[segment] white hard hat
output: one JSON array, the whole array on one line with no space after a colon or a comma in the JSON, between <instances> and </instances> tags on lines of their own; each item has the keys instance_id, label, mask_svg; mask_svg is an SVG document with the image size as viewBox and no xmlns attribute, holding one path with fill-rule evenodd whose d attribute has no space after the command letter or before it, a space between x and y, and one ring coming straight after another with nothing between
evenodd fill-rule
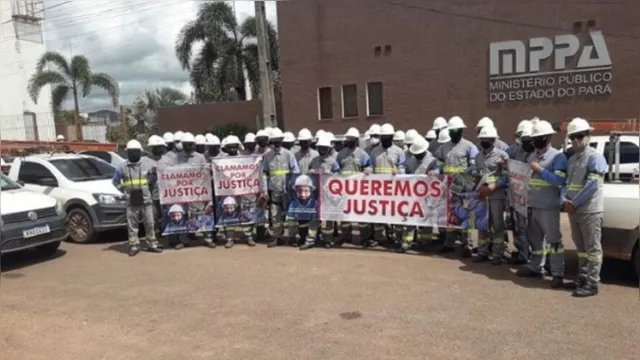
<instances>
[{"instance_id":1,"label":"white hard hat","mask_svg":"<svg viewBox=\"0 0 640 360\"><path fill-rule=\"evenodd\" d=\"M141 150L142 148L142 147L139 141L134 139L129 141L126 146L126 150Z\"/></svg>"},{"instance_id":2,"label":"white hard hat","mask_svg":"<svg viewBox=\"0 0 640 360\"><path fill-rule=\"evenodd\" d=\"M250 132L246 134L244 138L244 143L254 143L255 141L256 135L253 133Z\"/></svg>"},{"instance_id":3,"label":"white hard hat","mask_svg":"<svg viewBox=\"0 0 640 360\"><path fill-rule=\"evenodd\" d=\"M541 120L537 117L534 117L530 120L534 125L540 121Z\"/></svg>"},{"instance_id":4,"label":"white hard hat","mask_svg":"<svg viewBox=\"0 0 640 360\"><path fill-rule=\"evenodd\" d=\"M336 139L333 133L331 132L326 132L325 135L329 138L330 142L332 142L336 140Z\"/></svg>"},{"instance_id":5,"label":"white hard hat","mask_svg":"<svg viewBox=\"0 0 640 360\"><path fill-rule=\"evenodd\" d=\"M332 140L329 134L325 133L320 136L316 144L317 147L330 147L332 146L331 142Z\"/></svg>"},{"instance_id":6,"label":"white hard hat","mask_svg":"<svg viewBox=\"0 0 640 360\"><path fill-rule=\"evenodd\" d=\"M440 129L440 133L439 131L437 142L440 143L446 143L451 141L451 140L448 128L447 128Z\"/></svg>"},{"instance_id":7,"label":"white hard hat","mask_svg":"<svg viewBox=\"0 0 640 360\"><path fill-rule=\"evenodd\" d=\"M425 139L421 137L417 137L414 141L409 148L410 153L413 154L420 154L426 152L428 148L428 143Z\"/></svg>"},{"instance_id":8,"label":"white hard hat","mask_svg":"<svg viewBox=\"0 0 640 360\"><path fill-rule=\"evenodd\" d=\"M480 129L486 126L494 126L494 124L493 120L488 117L482 117L478 122L476 126L476 129Z\"/></svg>"},{"instance_id":9,"label":"white hard hat","mask_svg":"<svg viewBox=\"0 0 640 360\"><path fill-rule=\"evenodd\" d=\"M157 135L153 135L149 137L148 141L148 145L149 147L158 146L166 146L166 144L163 138Z\"/></svg>"},{"instance_id":10,"label":"white hard hat","mask_svg":"<svg viewBox=\"0 0 640 360\"><path fill-rule=\"evenodd\" d=\"M392 136L396 133L395 132L394 126L388 123L384 123L380 128L380 130L379 135L384 136L382 135Z\"/></svg>"},{"instance_id":11,"label":"white hard hat","mask_svg":"<svg viewBox=\"0 0 640 360\"><path fill-rule=\"evenodd\" d=\"M62 134L58 134L60 135L57 135L57 140L65 140L65 138Z\"/></svg>"},{"instance_id":12,"label":"white hard hat","mask_svg":"<svg viewBox=\"0 0 640 360\"><path fill-rule=\"evenodd\" d=\"M531 128L533 125L531 121L526 119L521 121L520 122L517 127L516 132L517 133L521 133L526 128Z\"/></svg>"},{"instance_id":13,"label":"white hard hat","mask_svg":"<svg viewBox=\"0 0 640 360\"><path fill-rule=\"evenodd\" d=\"M262 129L257 132L255 136L255 139L262 137L269 137L269 135L266 131Z\"/></svg>"},{"instance_id":14,"label":"white hard hat","mask_svg":"<svg viewBox=\"0 0 640 360\"><path fill-rule=\"evenodd\" d=\"M533 129L531 137L537 137L555 134L555 130L554 130L552 125L547 121L543 120L539 120L538 122L533 125Z\"/></svg>"},{"instance_id":15,"label":"white hard hat","mask_svg":"<svg viewBox=\"0 0 640 360\"><path fill-rule=\"evenodd\" d=\"M381 126L377 124L372 124L369 129L369 135L372 136L380 135L381 130Z\"/></svg>"},{"instance_id":16,"label":"white hard hat","mask_svg":"<svg viewBox=\"0 0 640 360\"><path fill-rule=\"evenodd\" d=\"M244 148L238 137L234 135L230 135L225 138L226 140L225 146L226 145L237 145L242 149Z\"/></svg>"},{"instance_id":17,"label":"white hard hat","mask_svg":"<svg viewBox=\"0 0 640 360\"><path fill-rule=\"evenodd\" d=\"M567 130L567 135L570 135L576 133L588 131L592 131L593 129L588 122L588 121L583 118L577 117L573 119L572 119L568 125Z\"/></svg>"},{"instance_id":18,"label":"white hard hat","mask_svg":"<svg viewBox=\"0 0 640 360\"><path fill-rule=\"evenodd\" d=\"M483 125L485 126L482 126L479 133L477 137L480 139L497 139L498 137L497 129L493 126Z\"/></svg>"},{"instance_id":19,"label":"white hard hat","mask_svg":"<svg viewBox=\"0 0 640 360\"><path fill-rule=\"evenodd\" d=\"M275 128L269 127L265 127L264 131L266 132L267 136L270 136L271 135L271 131Z\"/></svg>"},{"instance_id":20,"label":"white hard hat","mask_svg":"<svg viewBox=\"0 0 640 360\"><path fill-rule=\"evenodd\" d=\"M235 201L234 197L229 196L225 198L223 202L223 205L233 205L233 206L237 205L236 200Z\"/></svg>"},{"instance_id":21,"label":"white hard hat","mask_svg":"<svg viewBox=\"0 0 640 360\"><path fill-rule=\"evenodd\" d=\"M345 135L345 137L350 137L359 138L360 136L360 134L357 128L353 127L352 127L348 129Z\"/></svg>"},{"instance_id":22,"label":"white hard hat","mask_svg":"<svg viewBox=\"0 0 640 360\"><path fill-rule=\"evenodd\" d=\"M177 141L182 141L183 135L184 137L184 132L180 131L176 131L174 135L174 141L179 142Z\"/></svg>"},{"instance_id":23,"label":"white hard hat","mask_svg":"<svg viewBox=\"0 0 640 360\"><path fill-rule=\"evenodd\" d=\"M206 145L207 141L204 135L199 134L195 136L195 141L196 145Z\"/></svg>"},{"instance_id":24,"label":"white hard hat","mask_svg":"<svg viewBox=\"0 0 640 360\"><path fill-rule=\"evenodd\" d=\"M293 133L290 132L286 132L284 133L283 142L291 142L291 143L296 141L296 139Z\"/></svg>"},{"instance_id":25,"label":"white hard hat","mask_svg":"<svg viewBox=\"0 0 640 360\"><path fill-rule=\"evenodd\" d=\"M299 175L296 179L293 187L294 187L295 190L295 187L302 186L314 188L313 182L309 176L302 174L304 175Z\"/></svg>"},{"instance_id":26,"label":"white hard hat","mask_svg":"<svg viewBox=\"0 0 640 360\"><path fill-rule=\"evenodd\" d=\"M170 132L165 132L163 136L163 141L164 139L165 143L169 143L174 142L174 134L173 134Z\"/></svg>"},{"instance_id":27,"label":"white hard hat","mask_svg":"<svg viewBox=\"0 0 640 360\"><path fill-rule=\"evenodd\" d=\"M449 121L447 127L450 130L455 130L462 129L466 128L466 124L465 126L463 119L458 116L453 116Z\"/></svg>"},{"instance_id":28,"label":"white hard hat","mask_svg":"<svg viewBox=\"0 0 640 360\"><path fill-rule=\"evenodd\" d=\"M406 138L405 132L401 130L397 130L394 135L393 137L393 141L405 141L405 136Z\"/></svg>"},{"instance_id":29,"label":"white hard hat","mask_svg":"<svg viewBox=\"0 0 640 360\"><path fill-rule=\"evenodd\" d=\"M318 140L320 136L321 136L326 133L323 129L320 129L316 131L314 138L316 140Z\"/></svg>"},{"instance_id":30,"label":"white hard hat","mask_svg":"<svg viewBox=\"0 0 640 360\"><path fill-rule=\"evenodd\" d=\"M364 138L365 140L369 140L371 138L370 134L370 130L366 130L364 134Z\"/></svg>"},{"instance_id":31,"label":"white hard hat","mask_svg":"<svg viewBox=\"0 0 640 360\"><path fill-rule=\"evenodd\" d=\"M447 121L444 117L438 117L435 119L434 120L432 129L435 130L439 130L444 128L448 126Z\"/></svg>"},{"instance_id":32,"label":"white hard hat","mask_svg":"<svg viewBox=\"0 0 640 360\"><path fill-rule=\"evenodd\" d=\"M207 133L203 136L208 139L212 137L214 135L211 133Z\"/></svg>"},{"instance_id":33,"label":"white hard hat","mask_svg":"<svg viewBox=\"0 0 640 360\"><path fill-rule=\"evenodd\" d=\"M169 210L169 213L179 212L184 214L184 210L182 206L178 204L175 204L171 206Z\"/></svg>"},{"instance_id":34,"label":"white hard hat","mask_svg":"<svg viewBox=\"0 0 640 360\"><path fill-rule=\"evenodd\" d=\"M221 147L223 147L223 148L228 144L228 140L229 136L227 136L223 138L221 142Z\"/></svg>"},{"instance_id":35,"label":"white hard hat","mask_svg":"<svg viewBox=\"0 0 640 360\"><path fill-rule=\"evenodd\" d=\"M206 143L207 145L216 146L221 145L221 141L220 140L216 135L212 135L207 141Z\"/></svg>"},{"instance_id":36,"label":"white hard hat","mask_svg":"<svg viewBox=\"0 0 640 360\"><path fill-rule=\"evenodd\" d=\"M406 132L405 137L405 141L404 139L405 144L409 145L413 143L413 140L414 142L416 138L420 137L420 135L417 130L413 129L410 129Z\"/></svg>"},{"instance_id":37,"label":"white hard hat","mask_svg":"<svg viewBox=\"0 0 640 360\"><path fill-rule=\"evenodd\" d=\"M299 141L309 141L313 139L313 137L310 130L308 128L304 128L299 131L297 139Z\"/></svg>"},{"instance_id":38,"label":"white hard hat","mask_svg":"<svg viewBox=\"0 0 640 360\"><path fill-rule=\"evenodd\" d=\"M195 143L195 138L193 134L189 132L185 132L187 133L184 133L181 140L182 142L186 142Z\"/></svg>"},{"instance_id":39,"label":"white hard hat","mask_svg":"<svg viewBox=\"0 0 640 360\"><path fill-rule=\"evenodd\" d=\"M429 130L425 136L427 140L433 140L437 139L437 136L435 130Z\"/></svg>"},{"instance_id":40,"label":"white hard hat","mask_svg":"<svg viewBox=\"0 0 640 360\"><path fill-rule=\"evenodd\" d=\"M272 129L269 133L269 139L283 139L284 137L283 131L276 127L277 128L272 128Z\"/></svg>"}]
</instances>

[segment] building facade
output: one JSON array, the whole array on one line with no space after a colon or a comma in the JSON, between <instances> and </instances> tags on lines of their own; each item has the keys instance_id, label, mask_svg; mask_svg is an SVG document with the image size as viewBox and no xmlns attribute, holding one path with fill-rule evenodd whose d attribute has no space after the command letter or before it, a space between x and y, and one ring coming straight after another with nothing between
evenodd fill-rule
<instances>
[{"instance_id":1,"label":"building facade","mask_svg":"<svg viewBox=\"0 0 640 360\"><path fill-rule=\"evenodd\" d=\"M283 106L287 129L296 130L304 126L316 130L320 128L339 133L354 125L362 131L372 124L390 122L400 129L417 128L422 134L430 128L435 117L460 115L471 128L485 115L494 119L503 138L510 141L518 121L536 116L554 122L562 122L578 115L593 120L636 119L640 117L640 30L635 14L640 14L640 2L602 2L499 0L426 1L422 0L306 0L278 2L278 19Z\"/></svg>"},{"instance_id":2,"label":"building facade","mask_svg":"<svg viewBox=\"0 0 640 360\"><path fill-rule=\"evenodd\" d=\"M27 87L29 79L35 70L38 59L47 50L43 38L42 23L44 16L43 1L25 0L13 0L0 2L0 139L17 140L55 140L56 134L53 116L51 114L51 90L48 85L41 90L37 103L33 102L27 92Z\"/></svg>"}]
</instances>

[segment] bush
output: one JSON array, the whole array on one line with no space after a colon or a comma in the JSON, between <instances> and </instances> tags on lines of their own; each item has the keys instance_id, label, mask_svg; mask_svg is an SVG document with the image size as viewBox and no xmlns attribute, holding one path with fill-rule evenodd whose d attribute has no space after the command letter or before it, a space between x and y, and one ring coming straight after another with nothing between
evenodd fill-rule
<instances>
[{"instance_id":1,"label":"bush","mask_svg":"<svg viewBox=\"0 0 640 360\"><path fill-rule=\"evenodd\" d=\"M232 135L238 136L242 140L249 130L246 126L238 124L220 124L211 127L207 129L207 131L217 136L222 140L225 136Z\"/></svg>"}]
</instances>

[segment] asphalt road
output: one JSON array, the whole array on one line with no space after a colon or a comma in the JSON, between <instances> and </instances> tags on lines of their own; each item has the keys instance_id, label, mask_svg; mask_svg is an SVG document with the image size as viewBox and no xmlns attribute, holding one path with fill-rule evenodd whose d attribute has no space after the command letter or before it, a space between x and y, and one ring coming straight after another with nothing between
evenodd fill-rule
<instances>
[{"instance_id":1,"label":"asphalt road","mask_svg":"<svg viewBox=\"0 0 640 360\"><path fill-rule=\"evenodd\" d=\"M65 244L54 258L44 259L30 252L4 257L0 288L0 360L129 359L217 359L403 359L617 359L637 359L640 352L640 291L628 263L606 263L600 296L584 299L572 298L569 292L549 289L549 281L517 279L511 267L475 264L455 258L354 249L315 249L305 252L290 248L249 248L240 244L230 250L199 247L156 254L142 253L133 259L124 254L121 242L87 245ZM575 252L568 251L568 269L575 268Z\"/></svg>"}]
</instances>

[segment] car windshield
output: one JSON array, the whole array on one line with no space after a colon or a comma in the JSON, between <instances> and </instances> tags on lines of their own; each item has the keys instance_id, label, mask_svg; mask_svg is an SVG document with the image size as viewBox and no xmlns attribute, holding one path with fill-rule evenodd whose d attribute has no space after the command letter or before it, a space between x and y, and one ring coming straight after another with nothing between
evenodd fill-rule
<instances>
[{"instance_id":1,"label":"car windshield","mask_svg":"<svg viewBox=\"0 0 640 360\"><path fill-rule=\"evenodd\" d=\"M97 158L88 156L86 157L82 157L66 159L55 159L50 161L64 176L73 181L86 181L106 179L111 179L115 172L115 167Z\"/></svg>"},{"instance_id":2,"label":"car windshield","mask_svg":"<svg viewBox=\"0 0 640 360\"><path fill-rule=\"evenodd\" d=\"M4 191L19 189L20 189L20 186L5 175L4 174L0 174L0 180L1 190Z\"/></svg>"}]
</instances>

